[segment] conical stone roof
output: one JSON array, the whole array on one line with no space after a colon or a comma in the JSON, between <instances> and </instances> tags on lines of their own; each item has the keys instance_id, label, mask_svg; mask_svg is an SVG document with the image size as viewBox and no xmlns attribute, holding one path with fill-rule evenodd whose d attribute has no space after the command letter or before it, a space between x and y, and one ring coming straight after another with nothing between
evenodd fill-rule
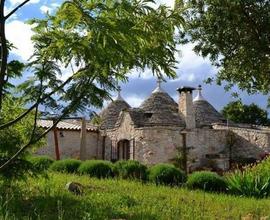
<instances>
[{"instance_id":1,"label":"conical stone roof","mask_svg":"<svg viewBox=\"0 0 270 220\"><path fill-rule=\"evenodd\" d=\"M201 86L199 86L198 90L198 94L197 96L193 101L194 110L195 114L196 126L199 127L205 126L209 126L213 123L222 123L225 121L226 121L224 117L202 96L201 90L202 90Z\"/></svg>"},{"instance_id":2,"label":"conical stone roof","mask_svg":"<svg viewBox=\"0 0 270 220\"><path fill-rule=\"evenodd\" d=\"M118 97L118 98L110 103L100 114L101 122L102 120L100 128L103 129L110 129L114 128L117 121L120 113L122 110L129 109L130 107L128 103L121 98Z\"/></svg>"},{"instance_id":3,"label":"conical stone roof","mask_svg":"<svg viewBox=\"0 0 270 220\"><path fill-rule=\"evenodd\" d=\"M177 126L181 127L185 126L185 123L178 112L178 106L177 104L167 93L160 89L155 89L154 91L149 98L144 101L139 108L143 110L147 116L145 121L144 126Z\"/></svg>"}]
</instances>

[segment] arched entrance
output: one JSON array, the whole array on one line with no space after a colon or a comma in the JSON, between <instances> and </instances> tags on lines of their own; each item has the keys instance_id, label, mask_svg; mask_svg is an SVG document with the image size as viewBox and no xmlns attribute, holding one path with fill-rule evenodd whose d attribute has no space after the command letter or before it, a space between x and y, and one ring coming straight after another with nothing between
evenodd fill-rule
<instances>
[{"instance_id":1,"label":"arched entrance","mask_svg":"<svg viewBox=\"0 0 270 220\"><path fill-rule=\"evenodd\" d=\"M124 140L120 140L117 145L117 160L129 160L130 158L130 141L125 139Z\"/></svg>"}]
</instances>

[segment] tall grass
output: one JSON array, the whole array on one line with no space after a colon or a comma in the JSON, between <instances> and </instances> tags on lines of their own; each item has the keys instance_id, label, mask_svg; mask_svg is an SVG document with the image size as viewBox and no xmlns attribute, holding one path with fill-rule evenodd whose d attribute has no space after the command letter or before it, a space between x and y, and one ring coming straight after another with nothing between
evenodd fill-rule
<instances>
[{"instance_id":1,"label":"tall grass","mask_svg":"<svg viewBox=\"0 0 270 220\"><path fill-rule=\"evenodd\" d=\"M265 199L259 200L229 196L222 194L209 194L198 191L190 191L183 188L159 186L157 187L152 184L142 184L138 182L114 179L96 179L78 175L55 173L49 173L49 179L41 177L37 179L29 178L27 182L19 182L18 187L20 190L7 201L1 200L0 219L18 219L61 219L66 220L75 219L91 219L95 220L110 219L147 219L151 220L166 219L224 219L241 219L241 217L251 214L257 219L270 214L269 205L270 200ZM66 183L71 181L80 182L84 187L84 191L83 195L79 196L74 195L65 189Z\"/></svg>"}]
</instances>

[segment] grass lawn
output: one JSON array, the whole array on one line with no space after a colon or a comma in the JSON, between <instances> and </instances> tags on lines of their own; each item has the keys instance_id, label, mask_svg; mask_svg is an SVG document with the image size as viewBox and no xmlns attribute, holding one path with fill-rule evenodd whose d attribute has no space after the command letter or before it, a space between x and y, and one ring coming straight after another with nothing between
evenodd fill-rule
<instances>
[{"instance_id":1,"label":"grass lawn","mask_svg":"<svg viewBox=\"0 0 270 220\"><path fill-rule=\"evenodd\" d=\"M48 179L44 178L28 179L27 182L19 182L18 193L14 193L10 196L5 195L9 199L1 199L0 219L64 219L68 220L83 219L95 219L99 220L106 219L149 219L153 220L158 219L206 219L238 219L249 214L253 215L255 220L261 217L270 216L270 200L266 199L258 200L250 198L244 198L229 196L222 194L211 194L198 191L190 191L183 188L157 187L153 185L136 182L119 180L103 180L91 179L86 176L68 175L62 174L50 173ZM79 182L85 186L84 194L80 196L73 195L65 189L66 183L71 181Z\"/></svg>"}]
</instances>

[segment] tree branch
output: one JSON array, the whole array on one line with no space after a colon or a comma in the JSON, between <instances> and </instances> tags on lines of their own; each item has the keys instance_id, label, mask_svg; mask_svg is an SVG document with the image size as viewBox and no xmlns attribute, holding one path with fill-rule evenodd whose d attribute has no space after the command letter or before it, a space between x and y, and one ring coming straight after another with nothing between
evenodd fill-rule
<instances>
[{"instance_id":1,"label":"tree branch","mask_svg":"<svg viewBox=\"0 0 270 220\"><path fill-rule=\"evenodd\" d=\"M62 115L55 121L51 127L46 130L39 136L35 139L31 140L18 151L8 160L2 165L0 167L0 171L8 167L13 161L14 160L23 152L29 147L34 144L40 140L46 135L62 120L76 104L80 101L83 96L84 92L80 93L82 94L81 96L77 97L73 104L66 108ZM90 81L89 79L89 83L91 83L94 81L95 77L95 75Z\"/></svg>"},{"instance_id":2,"label":"tree branch","mask_svg":"<svg viewBox=\"0 0 270 220\"><path fill-rule=\"evenodd\" d=\"M35 139L30 138L32 139L18 151L8 160L2 165L1 164L0 171L8 167L12 162L14 160L24 151L29 147L40 140L47 134L60 122L62 118L64 118L67 113L63 114L62 115L62 116L58 118L52 126L43 132L40 136Z\"/></svg>"},{"instance_id":3,"label":"tree branch","mask_svg":"<svg viewBox=\"0 0 270 220\"><path fill-rule=\"evenodd\" d=\"M39 93L39 96L37 100L38 105L36 107L34 119L34 123L32 133L30 139L30 141L33 141L34 139L35 134L37 126L37 125L38 109L39 105L42 92L43 88L43 81L42 79L40 80L41 82Z\"/></svg>"},{"instance_id":4,"label":"tree branch","mask_svg":"<svg viewBox=\"0 0 270 220\"><path fill-rule=\"evenodd\" d=\"M62 84L50 93L45 96L38 101L34 104L26 111L15 119L7 123L0 126L0 130L1 130L14 124L15 123L17 123L19 121L27 115L34 109L39 105L39 103L45 100L51 96L66 85L71 81L76 74L74 74L74 75L70 77Z\"/></svg>"},{"instance_id":5,"label":"tree branch","mask_svg":"<svg viewBox=\"0 0 270 220\"><path fill-rule=\"evenodd\" d=\"M54 90L50 93L40 99L39 102L37 102L30 107L29 109L19 116L13 120L9 122L5 123L7 124L0 125L0 130L1 130L10 126L16 123L22 119L27 115L34 109L35 109L38 104L43 101L44 101L55 93L59 90L61 89L69 83L76 75L85 70L89 68L87 65L86 67L82 68L76 72L76 73L71 76L64 82Z\"/></svg>"},{"instance_id":6,"label":"tree branch","mask_svg":"<svg viewBox=\"0 0 270 220\"><path fill-rule=\"evenodd\" d=\"M26 0L20 4L10 12L9 12L7 16L5 16L5 20L6 20L19 9L24 6L24 5L30 1L31 0Z\"/></svg>"},{"instance_id":7,"label":"tree branch","mask_svg":"<svg viewBox=\"0 0 270 220\"><path fill-rule=\"evenodd\" d=\"M5 0L1 0L0 5L0 35L1 51L1 55L0 60L1 58L0 76L0 111L2 108L3 94L5 82L5 78L7 71L7 61L8 53L6 37L5 32L5 25L4 8Z\"/></svg>"}]
</instances>

